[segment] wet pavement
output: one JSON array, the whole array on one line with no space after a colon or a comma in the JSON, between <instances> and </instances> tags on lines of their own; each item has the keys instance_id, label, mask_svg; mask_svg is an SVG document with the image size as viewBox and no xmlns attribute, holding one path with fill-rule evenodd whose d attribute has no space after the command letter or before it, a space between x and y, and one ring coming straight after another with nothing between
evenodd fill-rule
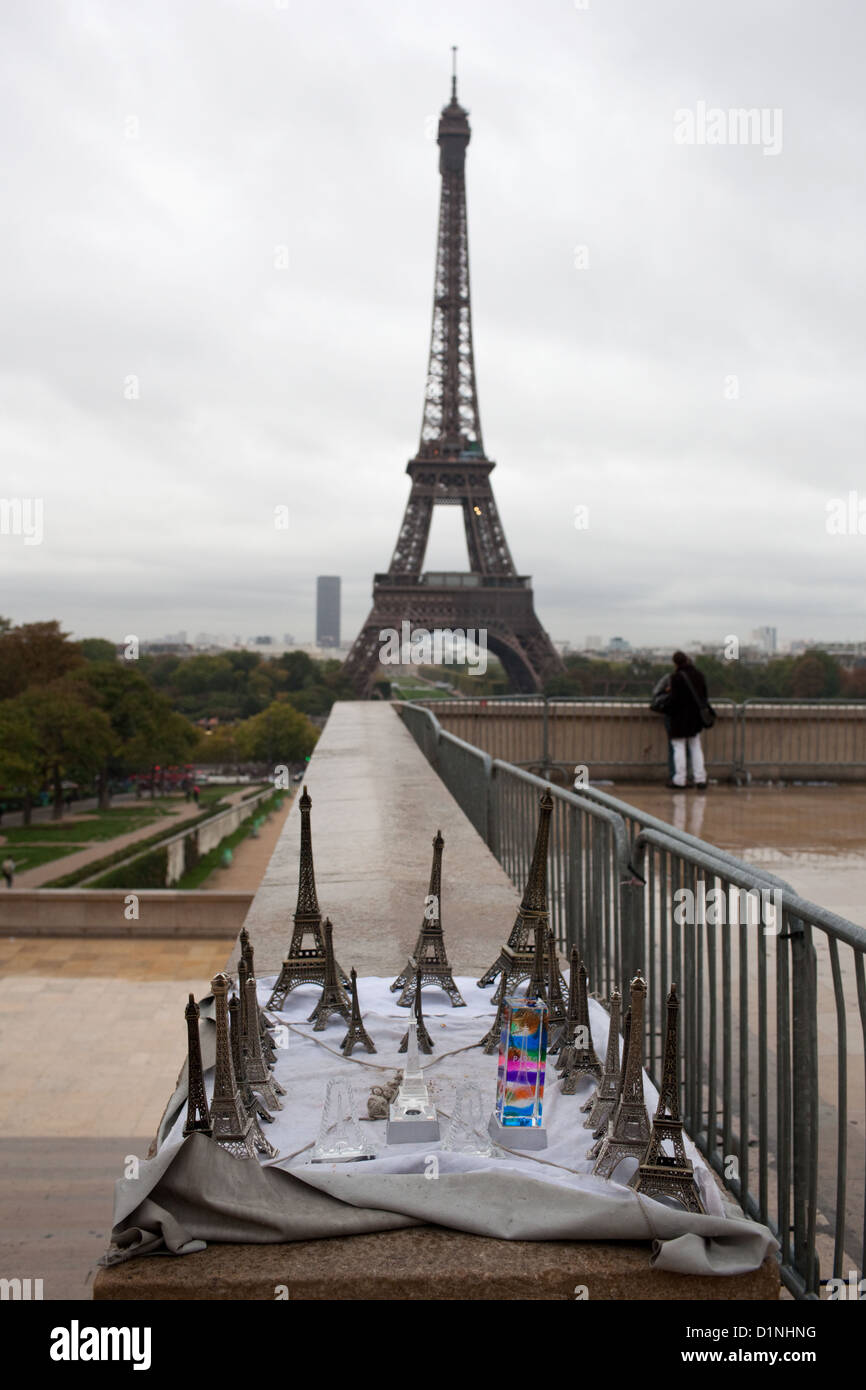
<instances>
[{"instance_id":1,"label":"wet pavement","mask_svg":"<svg viewBox=\"0 0 866 1390\"><path fill-rule=\"evenodd\" d=\"M673 790L650 783L599 783L600 789L699 838L704 839L789 882L798 894L866 928L866 785L753 784L749 786L711 785L706 792Z\"/></svg>"}]
</instances>

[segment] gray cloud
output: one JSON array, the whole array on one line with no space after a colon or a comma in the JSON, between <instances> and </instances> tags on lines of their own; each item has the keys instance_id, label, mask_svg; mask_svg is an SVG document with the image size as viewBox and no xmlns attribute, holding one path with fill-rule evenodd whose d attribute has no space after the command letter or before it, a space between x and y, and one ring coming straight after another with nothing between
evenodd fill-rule
<instances>
[{"instance_id":1,"label":"gray cloud","mask_svg":"<svg viewBox=\"0 0 866 1390\"><path fill-rule=\"evenodd\" d=\"M784 636L863 636L864 537L826 535L827 499L866 488L863 465L863 18L859 5L638 2L457 4L335 3L96 3L7 11L0 61L6 221L0 236L4 329L0 345L4 495L45 497L45 542L37 548L0 535L4 611L21 621L56 616L80 635L173 630L312 634L315 574L342 573L345 636L365 617L374 572L387 567L409 489L403 466L417 447L429 325L438 186L431 122L448 95L448 45L460 43L460 96L471 111L468 187L476 350L482 419L500 509L520 572L533 574L539 613L553 636L582 641L588 631L670 642L776 624ZM677 146L673 112L696 105L782 108L783 148ZM437 520L428 563L464 565L453 531ZM289 530L274 530L276 505L289 505ZM589 506L589 530L574 530L576 505ZM123 398L128 377L138 377L139 399ZM587 246L589 265L575 269L575 246Z\"/></svg>"}]
</instances>

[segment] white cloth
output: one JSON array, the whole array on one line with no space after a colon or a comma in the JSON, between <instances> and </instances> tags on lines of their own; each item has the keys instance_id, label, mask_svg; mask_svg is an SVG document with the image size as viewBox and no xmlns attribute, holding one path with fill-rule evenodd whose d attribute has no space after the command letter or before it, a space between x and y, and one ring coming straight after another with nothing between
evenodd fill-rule
<instances>
[{"instance_id":1,"label":"white cloth","mask_svg":"<svg viewBox=\"0 0 866 1390\"><path fill-rule=\"evenodd\" d=\"M451 1153L434 1143L386 1145L386 1123L367 1120L366 1099L372 1086L391 1079L406 1059L397 1049L407 1029L410 1010L396 1006L397 994L389 993L390 980L370 977L358 980L358 996L365 1028L378 1050L373 1055L358 1047L348 1060L338 1051L347 1027L340 1015L332 1015L325 1029L317 1034L307 1019L321 994L319 986L302 986L288 995L282 1012L270 1014L286 1026L274 1073L287 1092L272 1124L263 1125L264 1134L279 1151L278 1158L265 1161L317 1185L322 1167L335 1168L339 1165L309 1165L309 1152L318 1137L326 1085L331 1076L346 1077L352 1085L362 1132L378 1155L362 1164L366 1175L424 1173L426 1155L436 1152L439 1173L498 1171L507 1166L536 1180L558 1186L589 1186L601 1196L625 1187L637 1166L637 1160L623 1160L611 1182L592 1177L593 1161L585 1156L594 1139L580 1107L596 1089L591 1077L580 1080L575 1095L562 1095L553 1057L548 1061L542 1115L549 1146L535 1154L502 1151L494 1159ZM467 1007L453 1008L443 991L425 985L422 1008L435 1053L420 1058L444 1139L457 1086L466 1080L480 1085L487 1115L494 1109L498 1056L484 1054L477 1044L493 1022L492 989L479 990L473 978L458 977L456 981ZM707 1213L724 1214L719 1190L694 1144L685 1139ZM598 1002L590 998L590 1023L596 1054L604 1061L610 1016ZM165 1144L180 1145L186 1114L185 1106L174 1122ZM650 1118L657 1104L658 1091L644 1075L644 1093ZM266 1004L275 977L257 982L260 1004ZM204 1077L209 1099L213 1091L213 1070Z\"/></svg>"},{"instance_id":2,"label":"white cloth","mask_svg":"<svg viewBox=\"0 0 866 1390\"><path fill-rule=\"evenodd\" d=\"M687 777L686 766L686 744L691 760L692 770L695 783L706 783L706 770L701 743L701 736L698 734L687 739L672 739L674 767L673 783L678 786L685 786Z\"/></svg>"},{"instance_id":3,"label":"white cloth","mask_svg":"<svg viewBox=\"0 0 866 1390\"><path fill-rule=\"evenodd\" d=\"M275 1073L287 1093L264 1131L280 1153L271 1161L235 1159L203 1135L182 1136L186 1108L183 1078L167 1109L155 1158L142 1160L137 1176L116 1182L112 1246L106 1264L150 1252L192 1253L209 1241L246 1243L289 1241L431 1224L505 1240L652 1240L654 1265L684 1273L734 1275L758 1268L777 1243L765 1226L726 1214L719 1189L692 1143L684 1136L707 1214L694 1214L638 1194L626 1185L637 1160L623 1160L610 1182L594 1177L585 1151L593 1140L580 1105L593 1091L595 1083L584 1079L573 1096L563 1096L552 1065L547 1072L543 1114L549 1147L533 1154L502 1150L493 1158L453 1153L434 1143L386 1145L386 1124L362 1118L360 1128L377 1152L372 1160L342 1164L311 1164L308 1159L319 1130L326 1082L342 1075L356 1088L356 1113L364 1118L369 1087L391 1077L406 1059L396 1050L410 1018L382 978L357 981L364 1024L378 1050L344 1059L338 1050L347 1025L336 1015L318 1035L305 1020L320 996L319 987L303 987L290 994L278 1019L285 1024L288 1045L279 1049ZM491 989L480 991L472 979L457 978L467 1006L454 1010L443 992L425 986L424 1014L435 1052L421 1059L444 1137L457 1084L468 1079L482 1087L485 1109L493 1107L498 1058L483 1054L477 1044L492 1022ZM211 999L202 1004L201 1030L206 1090L212 1094L214 1042ZM590 1020L596 1053L604 1059L609 1022L605 1009L590 999ZM644 1076L644 1093L651 1119L657 1100L657 1091ZM259 981L259 1001L266 1003L274 979Z\"/></svg>"}]
</instances>

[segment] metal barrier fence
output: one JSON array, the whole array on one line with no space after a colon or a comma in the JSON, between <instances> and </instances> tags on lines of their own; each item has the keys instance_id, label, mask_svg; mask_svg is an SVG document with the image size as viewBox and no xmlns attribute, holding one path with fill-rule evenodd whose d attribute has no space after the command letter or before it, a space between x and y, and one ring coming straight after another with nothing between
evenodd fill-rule
<instances>
[{"instance_id":1,"label":"metal barrier fence","mask_svg":"<svg viewBox=\"0 0 866 1390\"><path fill-rule=\"evenodd\" d=\"M514 882L522 887L531 860L541 790L553 795L549 866L550 917L560 948L579 945L595 993L606 998L641 968L648 985L644 1047L648 1074L659 1085L666 999L671 981L677 981L681 999L681 1101L684 1126L746 1213L767 1225L779 1240L782 1279L797 1298L817 1299L823 1283L863 1269L866 1252L866 930L798 896L786 883L595 788L565 789L484 753L443 730L430 709L405 704L398 710L410 731Z\"/></svg>"},{"instance_id":2,"label":"metal barrier fence","mask_svg":"<svg viewBox=\"0 0 866 1390\"><path fill-rule=\"evenodd\" d=\"M665 772L668 752L663 720L649 709L646 698L509 696L417 702L447 724L449 732L507 762L542 772L555 768L568 772L577 764L624 773ZM803 776L816 771L862 777L866 772L866 701L749 699L741 704L722 696L712 700L718 717L714 727L703 734L704 752L708 770L715 776L747 779L754 773L775 776Z\"/></svg>"}]
</instances>

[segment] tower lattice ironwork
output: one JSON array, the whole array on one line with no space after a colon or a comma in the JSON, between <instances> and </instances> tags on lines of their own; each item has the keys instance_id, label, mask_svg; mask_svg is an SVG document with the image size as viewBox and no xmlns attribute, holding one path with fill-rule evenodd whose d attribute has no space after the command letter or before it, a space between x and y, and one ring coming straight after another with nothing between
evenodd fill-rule
<instances>
[{"instance_id":1,"label":"tower lattice ironwork","mask_svg":"<svg viewBox=\"0 0 866 1390\"><path fill-rule=\"evenodd\" d=\"M278 1010L282 1009L286 996L299 985L311 983L325 986L326 956L322 927L322 915L317 896L311 838L311 799L305 785L298 803L301 817L298 894L291 943L267 1006ZM339 979L344 986L348 984L348 978L337 962L336 968ZM312 945L304 945L307 938L311 939Z\"/></svg>"},{"instance_id":2,"label":"tower lattice ironwork","mask_svg":"<svg viewBox=\"0 0 866 1390\"><path fill-rule=\"evenodd\" d=\"M631 983L631 1024L627 1051L623 1059L624 1072L619 1099L608 1126L608 1130L593 1168L594 1175L610 1179L622 1159L628 1157L643 1158L650 1138L650 1127L644 1099L643 1078L644 1003L647 991L646 983L639 970Z\"/></svg>"},{"instance_id":3,"label":"tower lattice ironwork","mask_svg":"<svg viewBox=\"0 0 866 1390\"><path fill-rule=\"evenodd\" d=\"M517 574L490 484L494 462L486 457L482 439L474 359L470 291L465 166L470 130L467 111L458 103L455 72L450 102L442 109L438 129L441 187L430 346L419 449L406 468L413 483L388 573L375 575L372 609L343 667L360 694L369 694L375 676L388 674L379 664L383 630L410 631L485 629L487 646L499 657L515 691L539 691L545 680L562 669L562 661L535 613L530 578ZM470 571L449 573L422 572L433 512L438 504L462 508Z\"/></svg>"},{"instance_id":4,"label":"tower lattice ironwork","mask_svg":"<svg viewBox=\"0 0 866 1390\"><path fill-rule=\"evenodd\" d=\"M445 947L442 920L442 856L445 841L438 830L433 842L433 859L422 924L413 954L404 969L390 987L391 992L402 991L397 1003L409 1008L413 1004L416 972L420 967L422 984L438 985L448 996L454 1008L466 1005L456 985Z\"/></svg>"},{"instance_id":5,"label":"tower lattice ironwork","mask_svg":"<svg viewBox=\"0 0 866 1390\"><path fill-rule=\"evenodd\" d=\"M650 1139L644 1156L630 1183L631 1187L647 1196L657 1199L672 1197L681 1203L688 1211L704 1213L705 1209L697 1186L692 1163L686 1156L679 1110L678 1085L678 1021L679 1003L675 984L672 984L667 1003L667 1020L662 1072L662 1081Z\"/></svg>"}]
</instances>

